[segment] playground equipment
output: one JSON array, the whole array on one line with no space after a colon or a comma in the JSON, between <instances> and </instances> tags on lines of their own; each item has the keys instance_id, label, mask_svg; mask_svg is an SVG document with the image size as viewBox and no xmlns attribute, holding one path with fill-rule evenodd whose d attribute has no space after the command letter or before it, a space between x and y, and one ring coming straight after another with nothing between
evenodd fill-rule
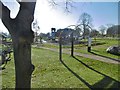
<instances>
[{"instance_id":1,"label":"playground equipment","mask_svg":"<svg viewBox=\"0 0 120 90\"><path fill-rule=\"evenodd\" d=\"M13 52L12 49L12 42L8 42L7 39L7 37L6 36L2 34L2 39L0 45L1 49L0 50L0 58L1 56L0 63L0 69L4 69L7 64L7 62L11 60L11 53Z\"/></svg>"},{"instance_id":2,"label":"playground equipment","mask_svg":"<svg viewBox=\"0 0 120 90\"><path fill-rule=\"evenodd\" d=\"M83 36L85 30L83 30L82 31L81 26L83 26L83 24L78 24L80 25L71 25L66 28L69 28L73 27L73 30L75 30L69 33L71 40L71 55L73 58L74 54L74 39L75 41L74 36L74 31L80 29L81 29L79 32L80 36ZM62 31L59 36L59 59L62 60L62 41L63 39L62 35L63 31ZM87 37L88 37L88 47L87 51L90 52L91 52L91 43L92 41L90 37L90 30L89 33ZM85 27L91 29L92 32L92 28L90 26L86 25ZM83 29L85 29L84 27Z\"/></svg>"}]
</instances>

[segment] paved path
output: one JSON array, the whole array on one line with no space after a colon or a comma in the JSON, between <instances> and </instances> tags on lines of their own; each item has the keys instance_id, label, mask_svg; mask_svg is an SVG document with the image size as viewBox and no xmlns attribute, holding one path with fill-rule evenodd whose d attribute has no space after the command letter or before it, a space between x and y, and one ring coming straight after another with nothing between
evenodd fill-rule
<instances>
[{"instance_id":1,"label":"paved path","mask_svg":"<svg viewBox=\"0 0 120 90\"><path fill-rule=\"evenodd\" d=\"M120 64L120 60L118 59L109 58L96 55L92 54L86 54L74 52L74 56L75 55L83 57L88 58L95 60L97 60L109 63ZM59 49L51 48L41 47L37 47L40 48L45 49L57 52L59 52ZM70 54L70 49L63 49L62 52L66 54Z\"/></svg>"}]
</instances>

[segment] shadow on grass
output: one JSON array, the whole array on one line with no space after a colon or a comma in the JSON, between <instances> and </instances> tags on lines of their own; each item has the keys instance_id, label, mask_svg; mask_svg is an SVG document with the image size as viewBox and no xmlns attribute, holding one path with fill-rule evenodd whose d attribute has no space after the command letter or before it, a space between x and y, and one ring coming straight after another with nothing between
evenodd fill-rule
<instances>
[{"instance_id":1,"label":"shadow on grass","mask_svg":"<svg viewBox=\"0 0 120 90\"><path fill-rule=\"evenodd\" d=\"M77 58L73 56L73 58L85 66L91 70L92 70L97 73L103 76L104 76L104 78L93 85L91 85L86 81L84 80L86 79L81 78L80 75L79 75L69 68L63 61L64 60L60 60L63 65L75 76L87 86L91 89L93 90L100 89L108 88L111 89L120 90L118 89L120 85L120 82L102 73L92 68L86 64L82 62L82 61Z\"/></svg>"},{"instance_id":2,"label":"shadow on grass","mask_svg":"<svg viewBox=\"0 0 120 90\"><path fill-rule=\"evenodd\" d=\"M91 89L92 89L92 86L82 78L76 73L69 68L63 61L64 60L60 60L63 65L75 76L87 86Z\"/></svg>"},{"instance_id":3,"label":"shadow on grass","mask_svg":"<svg viewBox=\"0 0 120 90\"><path fill-rule=\"evenodd\" d=\"M114 61L120 62L120 60L118 59L116 59L109 57L102 55L96 53L92 51L89 53L102 57L113 60ZM119 59L119 56L118 57Z\"/></svg>"},{"instance_id":4,"label":"shadow on grass","mask_svg":"<svg viewBox=\"0 0 120 90\"><path fill-rule=\"evenodd\" d=\"M77 58L75 57L73 57L73 58L88 68L101 75L105 77L100 81L96 83L93 85L92 84L92 88L104 88L108 86L110 88L118 88L120 86L120 82L102 73L92 68Z\"/></svg>"}]
</instances>

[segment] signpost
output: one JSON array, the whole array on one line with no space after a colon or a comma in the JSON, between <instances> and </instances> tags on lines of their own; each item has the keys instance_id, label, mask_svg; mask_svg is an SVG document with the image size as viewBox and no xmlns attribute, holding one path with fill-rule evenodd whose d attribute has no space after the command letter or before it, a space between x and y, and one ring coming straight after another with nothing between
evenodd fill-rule
<instances>
[{"instance_id":1,"label":"signpost","mask_svg":"<svg viewBox=\"0 0 120 90\"><path fill-rule=\"evenodd\" d=\"M92 40L89 36L88 38L88 52L91 52L91 44Z\"/></svg>"},{"instance_id":2,"label":"signpost","mask_svg":"<svg viewBox=\"0 0 120 90\"><path fill-rule=\"evenodd\" d=\"M74 43L73 32L71 34L71 55L73 58L74 54Z\"/></svg>"}]
</instances>

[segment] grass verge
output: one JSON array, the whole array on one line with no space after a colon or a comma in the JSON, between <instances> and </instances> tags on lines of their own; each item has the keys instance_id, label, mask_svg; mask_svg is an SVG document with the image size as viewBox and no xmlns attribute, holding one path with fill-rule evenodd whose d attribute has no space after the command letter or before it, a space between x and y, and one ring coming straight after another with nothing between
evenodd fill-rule
<instances>
[{"instance_id":1,"label":"grass verge","mask_svg":"<svg viewBox=\"0 0 120 90\"><path fill-rule=\"evenodd\" d=\"M32 75L32 88L87 88L92 89L90 88L96 87L101 88L99 87L108 88L113 88L118 86L116 85L120 82L119 78L120 78L118 70L120 65L104 63L104 62L94 60L86 58L76 56L75 58L68 56L70 55L63 54L63 60L60 62L59 60L58 53L47 50L41 49L32 48L32 61L36 68ZM5 88L15 88L14 63L13 58L12 61L9 62L6 67L7 68L2 71L2 87Z\"/></svg>"}]
</instances>

